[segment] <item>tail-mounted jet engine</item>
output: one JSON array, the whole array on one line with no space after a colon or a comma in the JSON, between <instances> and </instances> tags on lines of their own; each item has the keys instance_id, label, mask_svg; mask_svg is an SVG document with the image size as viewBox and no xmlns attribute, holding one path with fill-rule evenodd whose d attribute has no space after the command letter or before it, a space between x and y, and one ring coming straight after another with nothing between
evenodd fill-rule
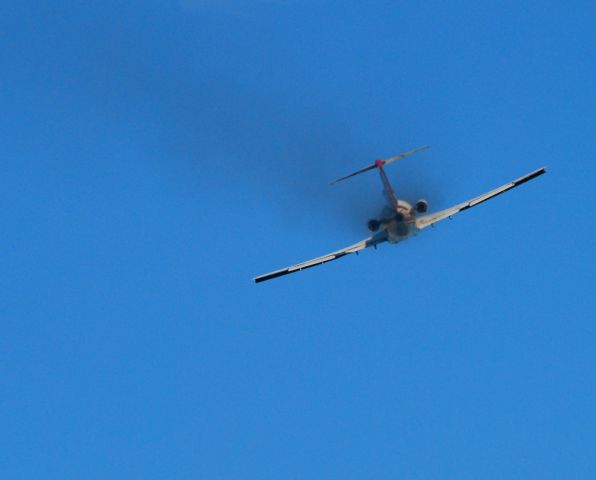
<instances>
[{"instance_id":1,"label":"tail-mounted jet engine","mask_svg":"<svg viewBox=\"0 0 596 480\"><path fill-rule=\"evenodd\" d=\"M369 230L373 232L375 232L379 229L380 225L380 221L379 221L375 219L370 219L372 220L369 220L367 225Z\"/></svg>"},{"instance_id":2,"label":"tail-mounted jet engine","mask_svg":"<svg viewBox=\"0 0 596 480\"><path fill-rule=\"evenodd\" d=\"M420 199L422 200L417 201L415 206L416 212L421 213L426 213L428 209L428 202L424 199Z\"/></svg>"}]
</instances>

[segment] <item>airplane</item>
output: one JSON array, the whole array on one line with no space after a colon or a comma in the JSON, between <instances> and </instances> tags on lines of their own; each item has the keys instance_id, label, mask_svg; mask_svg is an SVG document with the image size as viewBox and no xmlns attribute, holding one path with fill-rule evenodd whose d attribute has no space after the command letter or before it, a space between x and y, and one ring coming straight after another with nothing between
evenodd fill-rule
<instances>
[{"instance_id":1,"label":"airplane","mask_svg":"<svg viewBox=\"0 0 596 480\"><path fill-rule=\"evenodd\" d=\"M258 283L319 265L371 247L377 248L379 244L386 242L394 244L412 237L422 230L440 221L451 217L460 212L471 208L538 177L546 172L546 167L540 168L504 185L472 199L436 213L428 214L428 202L424 199L420 199L413 205L397 197L383 167L430 147L426 145L383 160L376 160L375 163L329 183L334 184L360 174L371 170L378 169L383 186L388 205L384 207L378 219L370 219L367 224L369 231L377 233L355 244L320 257L252 278L254 282Z\"/></svg>"}]
</instances>

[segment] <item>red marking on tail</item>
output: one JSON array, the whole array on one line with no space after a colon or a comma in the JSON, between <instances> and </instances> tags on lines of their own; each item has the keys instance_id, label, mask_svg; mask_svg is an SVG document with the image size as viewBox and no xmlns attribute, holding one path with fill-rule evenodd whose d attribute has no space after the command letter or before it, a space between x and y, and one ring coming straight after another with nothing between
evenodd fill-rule
<instances>
[{"instance_id":1,"label":"red marking on tail","mask_svg":"<svg viewBox=\"0 0 596 480\"><path fill-rule=\"evenodd\" d=\"M377 166L378 167L382 167L383 165L383 161L381 160L376 160L375 162Z\"/></svg>"}]
</instances>

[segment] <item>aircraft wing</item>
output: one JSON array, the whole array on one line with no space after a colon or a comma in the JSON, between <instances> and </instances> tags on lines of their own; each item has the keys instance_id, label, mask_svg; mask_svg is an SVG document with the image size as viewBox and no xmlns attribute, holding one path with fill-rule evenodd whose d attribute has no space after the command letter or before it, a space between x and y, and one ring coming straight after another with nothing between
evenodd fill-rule
<instances>
[{"instance_id":1,"label":"aircraft wing","mask_svg":"<svg viewBox=\"0 0 596 480\"><path fill-rule=\"evenodd\" d=\"M416 225L420 230L444 219L452 216L464 210L471 208L516 187L541 175L546 172L546 167L541 168L507 184L490 191L466 202L461 203L450 208L431 214L416 218Z\"/></svg>"},{"instance_id":2,"label":"aircraft wing","mask_svg":"<svg viewBox=\"0 0 596 480\"><path fill-rule=\"evenodd\" d=\"M377 234L348 247L311 260L306 261L289 267L266 274L255 277L253 280L257 283L295 272L341 258L346 255L359 252L359 251L386 241L387 239L387 235L384 231Z\"/></svg>"}]
</instances>

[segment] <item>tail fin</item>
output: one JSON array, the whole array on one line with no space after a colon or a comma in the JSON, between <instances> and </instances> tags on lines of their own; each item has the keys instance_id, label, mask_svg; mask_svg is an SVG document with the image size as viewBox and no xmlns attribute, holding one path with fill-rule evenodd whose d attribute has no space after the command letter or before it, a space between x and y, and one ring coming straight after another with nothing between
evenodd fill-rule
<instances>
[{"instance_id":1,"label":"tail fin","mask_svg":"<svg viewBox=\"0 0 596 480\"><path fill-rule=\"evenodd\" d=\"M372 165L340 178L332 181L329 183L334 184L354 176L376 168L384 166L399 160L422 150L429 148L429 145L426 145L407 152L394 156L384 160L378 160Z\"/></svg>"}]
</instances>

